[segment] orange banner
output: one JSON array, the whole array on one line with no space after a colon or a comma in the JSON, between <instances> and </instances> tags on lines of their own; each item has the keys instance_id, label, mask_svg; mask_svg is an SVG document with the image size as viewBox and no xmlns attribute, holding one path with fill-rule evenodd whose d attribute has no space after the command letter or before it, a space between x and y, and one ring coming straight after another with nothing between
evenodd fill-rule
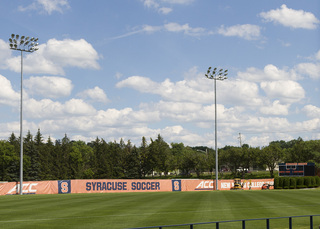
<instances>
[{"instance_id":1,"label":"orange banner","mask_svg":"<svg viewBox=\"0 0 320 229\"><path fill-rule=\"evenodd\" d=\"M29 181L27 182L23 182L23 186L22 193L25 194L57 194L58 192L58 185L57 181ZM20 188L20 184L16 182L10 182L6 183L0 183L0 195L10 195L19 194Z\"/></svg>"},{"instance_id":2,"label":"orange banner","mask_svg":"<svg viewBox=\"0 0 320 229\"><path fill-rule=\"evenodd\" d=\"M99 180L70 180L48 181L35 181L23 182L23 194L56 194L79 193L98 193L131 192L156 192L179 191L211 191L215 190L215 180L187 179L159 180L137 179L129 180L131 179L103 179ZM248 190L250 189L254 190L261 189L264 184L270 185L269 188L273 190L273 179L254 179L250 180L241 180L242 189ZM20 187L18 182L8 182L6 183L0 183L0 195L10 195L19 194ZM234 180L219 180L219 190L231 190L234 186Z\"/></svg>"}]
</instances>

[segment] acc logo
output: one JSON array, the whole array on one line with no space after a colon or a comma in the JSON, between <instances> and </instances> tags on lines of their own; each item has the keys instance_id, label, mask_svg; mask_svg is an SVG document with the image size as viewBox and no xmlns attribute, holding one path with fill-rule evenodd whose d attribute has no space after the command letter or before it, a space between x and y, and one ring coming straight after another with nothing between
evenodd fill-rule
<instances>
[{"instance_id":1,"label":"acc logo","mask_svg":"<svg viewBox=\"0 0 320 229\"><path fill-rule=\"evenodd\" d=\"M215 182L211 181L202 181L196 188L195 190L213 190L214 187L213 184Z\"/></svg>"},{"instance_id":2,"label":"acc logo","mask_svg":"<svg viewBox=\"0 0 320 229\"><path fill-rule=\"evenodd\" d=\"M35 186L39 184L37 183L23 183L22 193L25 194L36 194L37 190L35 187ZM14 186L7 194L8 195L16 194L19 193L20 188L20 184L18 184Z\"/></svg>"},{"instance_id":3,"label":"acc logo","mask_svg":"<svg viewBox=\"0 0 320 229\"><path fill-rule=\"evenodd\" d=\"M181 191L181 180L172 180L172 191Z\"/></svg>"},{"instance_id":4,"label":"acc logo","mask_svg":"<svg viewBox=\"0 0 320 229\"><path fill-rule=\"evenodd\" d=\"M58 193L61 194L71 193L71 181L69 180L59 180L58 183Z\"/></svg>"}]
</instances>

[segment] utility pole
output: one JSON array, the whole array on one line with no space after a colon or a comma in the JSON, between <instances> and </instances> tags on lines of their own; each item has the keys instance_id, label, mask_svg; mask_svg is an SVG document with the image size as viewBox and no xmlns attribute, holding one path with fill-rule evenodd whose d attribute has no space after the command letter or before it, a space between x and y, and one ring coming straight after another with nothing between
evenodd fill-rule
<instances>
[{"instance_id":1,"label":"utility pole","mask_svg":"<svg viewBox=\"0 0 320 229\"><path fill-rule=\"evenodd\" d=\"M240 143L240 147L242 147L241 134L240 132L239 134L239 138L238 136Z\"/></svg>"}]
</instances>

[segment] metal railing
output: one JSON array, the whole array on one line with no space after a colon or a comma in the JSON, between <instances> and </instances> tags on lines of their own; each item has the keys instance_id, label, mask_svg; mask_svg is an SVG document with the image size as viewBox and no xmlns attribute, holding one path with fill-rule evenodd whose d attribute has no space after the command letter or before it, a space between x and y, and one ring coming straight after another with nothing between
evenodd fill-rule
<instances>
[{"instance_id":1,"label":"metal railing","mask_svg":"<svg viewBox=\"0 0 320 229\"><path fill-rule=\"evenodd\" d=\"M303 215L301 216L294 216L282 217L262 218L250 219L232 220L222 221L204 222L200 223L182 224L172 225L154 226L144 227L128 228L131 229L145 229L156 228L161 229L171 227L180 227L184 226L184 227L188 226L192 229L196 229L196 226L199 225L215 224L216 225L216 229L219 229L220 224L230 223L237 222L241 222L242 224L242 229L246 229L246 222L251 221L265 221L266 223L266 229L270 229L270 222L271 220L282 219L288 219L288 229L292 229L293 225L293 223L292 219L295 218L309 218L309 221L310 229L314 229L313 224L314 217L319 216L320 216L320 215Z\"/></svg>"}]
</instances>

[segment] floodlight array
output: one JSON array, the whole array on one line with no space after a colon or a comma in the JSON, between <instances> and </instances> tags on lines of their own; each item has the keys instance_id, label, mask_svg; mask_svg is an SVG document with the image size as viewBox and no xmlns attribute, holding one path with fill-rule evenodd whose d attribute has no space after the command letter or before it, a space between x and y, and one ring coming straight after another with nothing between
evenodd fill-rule
<instances>
[{"instance_id":1,"label":"floodlight array","mask_svg":"<svg viewBox=\"0 0 320 229\"><path fill-rule=\"evenodd\" d=\"M17 34L11 34L11 36L9 39L10 44L10 49L21 51L29 52L33 52L38 50L39 49L38 47L39 43L37 43L38 39L38 38L31 37L33 38L22 36L21 37Z\"/></svg>"}]
</instances>

